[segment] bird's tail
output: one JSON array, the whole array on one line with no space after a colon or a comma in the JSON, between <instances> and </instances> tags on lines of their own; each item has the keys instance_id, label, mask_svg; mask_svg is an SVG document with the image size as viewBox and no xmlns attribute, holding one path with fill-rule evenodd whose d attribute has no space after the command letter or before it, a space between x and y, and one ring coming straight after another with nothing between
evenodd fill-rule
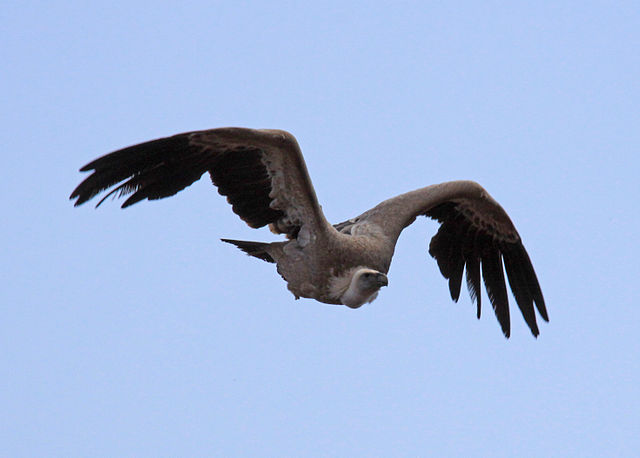
<instances>
[{"instance_id":1,"label":"bird's tail","mask_svg":"<svg viewBox=\"0 0 640 458\"><path fill-rule=\"evenodd\" d=\"M267 243L248 241L244 241L225 239L221 239L221 241L235 245L237 247L249 255L263 260L267 262L273 263L275 262L273 258L265 249L271 244Z\"/></svg>"}]
</instances>

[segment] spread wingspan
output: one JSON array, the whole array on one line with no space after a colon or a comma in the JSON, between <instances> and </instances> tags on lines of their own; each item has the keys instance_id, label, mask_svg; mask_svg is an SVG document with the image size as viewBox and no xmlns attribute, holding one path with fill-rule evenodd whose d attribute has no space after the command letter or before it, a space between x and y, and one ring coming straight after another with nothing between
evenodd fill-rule
<instances>
[{"instance_id":1,"label":"spread wingspan","mask_svg":"<svg viewBox=\"0 0 640 458\"><path fill-rule=\"evenodd\" d=\"M80 170L93 172L70 194L77 206L105 192L98 205L110 196L126 197L123 208L146 199L153 200L171 196L189 186L207 172L220 194L226 196L234 212L252 228L268 225L274 233L285 234L289 240L272 244L223 239L253 256L275 264L295 296L311 297L326 303L342 303L332 294L331 281L362 266L386 274L391 262L396 242L402 230L421 215L437 219L441 226L429 245L429 252L436 260L443 276L447 279L452 300L458 301L464 271L472 300L476 302L478 319L481 311L481 277L503 333L508 337L510 333L510 319L507 288L507 280L522 314L533 335L539 335L535 310L548 322L548 316L540 287L530 259L514 226L506 212L479 184L468 181L454 181L426 187L391 198L359 216L331 227L327 222L319 205L298 144L292 135L284 131L237 128L221 128L184 133L128 147L94 160Z\"/></svg>"}]
</instances>

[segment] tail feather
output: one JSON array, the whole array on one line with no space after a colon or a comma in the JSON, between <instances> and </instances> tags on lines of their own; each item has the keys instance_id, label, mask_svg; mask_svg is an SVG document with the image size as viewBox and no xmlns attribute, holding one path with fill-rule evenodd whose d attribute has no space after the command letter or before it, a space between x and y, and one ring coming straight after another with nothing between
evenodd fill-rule
<instances>
[{"instance_id":1,"label":"tail feather","mask_svg":"<svg viewBox=\"0 0 640 458\"><path fill-rule=\"evenodd\" d=\"M243 251L249 255L271 263L275 263L275 262L271 255L267 253L266 248L270 245L267 243L248 241L243 241L227 239L221 239L221 241L232 244Z\"/></svg>"}]
</instances>

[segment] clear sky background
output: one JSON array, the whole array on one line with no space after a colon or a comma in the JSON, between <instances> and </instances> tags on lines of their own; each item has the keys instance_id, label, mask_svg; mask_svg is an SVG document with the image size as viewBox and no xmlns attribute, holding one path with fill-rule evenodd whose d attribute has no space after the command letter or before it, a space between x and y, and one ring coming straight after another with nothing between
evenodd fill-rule
<instances>
[{"instance_id":1,"label":"clear sky background","mask_svg":"<svg viewBox=\"0 0 640 458\"><path fill-rule=\"evenodd\" d=\"M637 2L104 2L8 1L0 9L2 127L0 346L0 456L209 456L213 455L410 456L632 456L640 450L640 337L638 207L640 164L640 9ZM83 177L77 170L89 160L118 148L178 132L230 125L287 129L299 139L320 201L331 222L345 220L400 192L451 179L473 179L483 184L511 215L535 265L551 317L535 340L512 306L512 339L505 340L490 308L479 321L466 291L456 305L450 300L447 285L426 250L437 224L422 217L401 235L390 273L390 284L375 302L356 311L293 298L272 266L249 257L217 239L276 240L268 231L246 228L205 178L172 199L142 203L124 211L111 201L96 211L91 204L75 209L67 196Z\"/></svg>"}]
</instances>

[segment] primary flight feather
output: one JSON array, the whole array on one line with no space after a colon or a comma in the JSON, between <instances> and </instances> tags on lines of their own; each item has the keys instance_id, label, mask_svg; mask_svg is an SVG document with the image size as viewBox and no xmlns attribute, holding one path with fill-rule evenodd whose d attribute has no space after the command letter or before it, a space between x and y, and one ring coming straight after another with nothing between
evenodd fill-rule
<instances>
[{"instance_id":1,"label":"primary flight feather","mask_svg":"<svg viewBox=\"0 0 640 458\"><path fill-rule=\"evenodd\" d=\"M425 187L386 200L355 218L333 225L327 221L319 204L296 139L286 131L239 128L219 128L180 134L147 142L119 150L92 161L80 170L93 172L70 194L77 206L106 191L98 206L110 195L127 196L123 208L145 199L159 199L173 195L190 185L208 171L213 183L232 206L233 211L253 229L268 225L274 233L286 235L286 241L267 243L222 239L255 257L274 264L295 297L312 298L324 303L345 305L356 308L375 299L380 288L388 283L387 275L400 232L422 214L435 219L442 224L429 245L429 252L436 260L442 274L448 281L452 300L458 301L464 271L471 298L476 302L478 319L481 311L480 276L505 337L510 336L510 320L505 271L513 294L526 323L535 337L539 334L535 309L546 322L549 318L534 269L518 233L506 212L479 184L471 181L453 181Z\"/></svg>"}]
</instances>

